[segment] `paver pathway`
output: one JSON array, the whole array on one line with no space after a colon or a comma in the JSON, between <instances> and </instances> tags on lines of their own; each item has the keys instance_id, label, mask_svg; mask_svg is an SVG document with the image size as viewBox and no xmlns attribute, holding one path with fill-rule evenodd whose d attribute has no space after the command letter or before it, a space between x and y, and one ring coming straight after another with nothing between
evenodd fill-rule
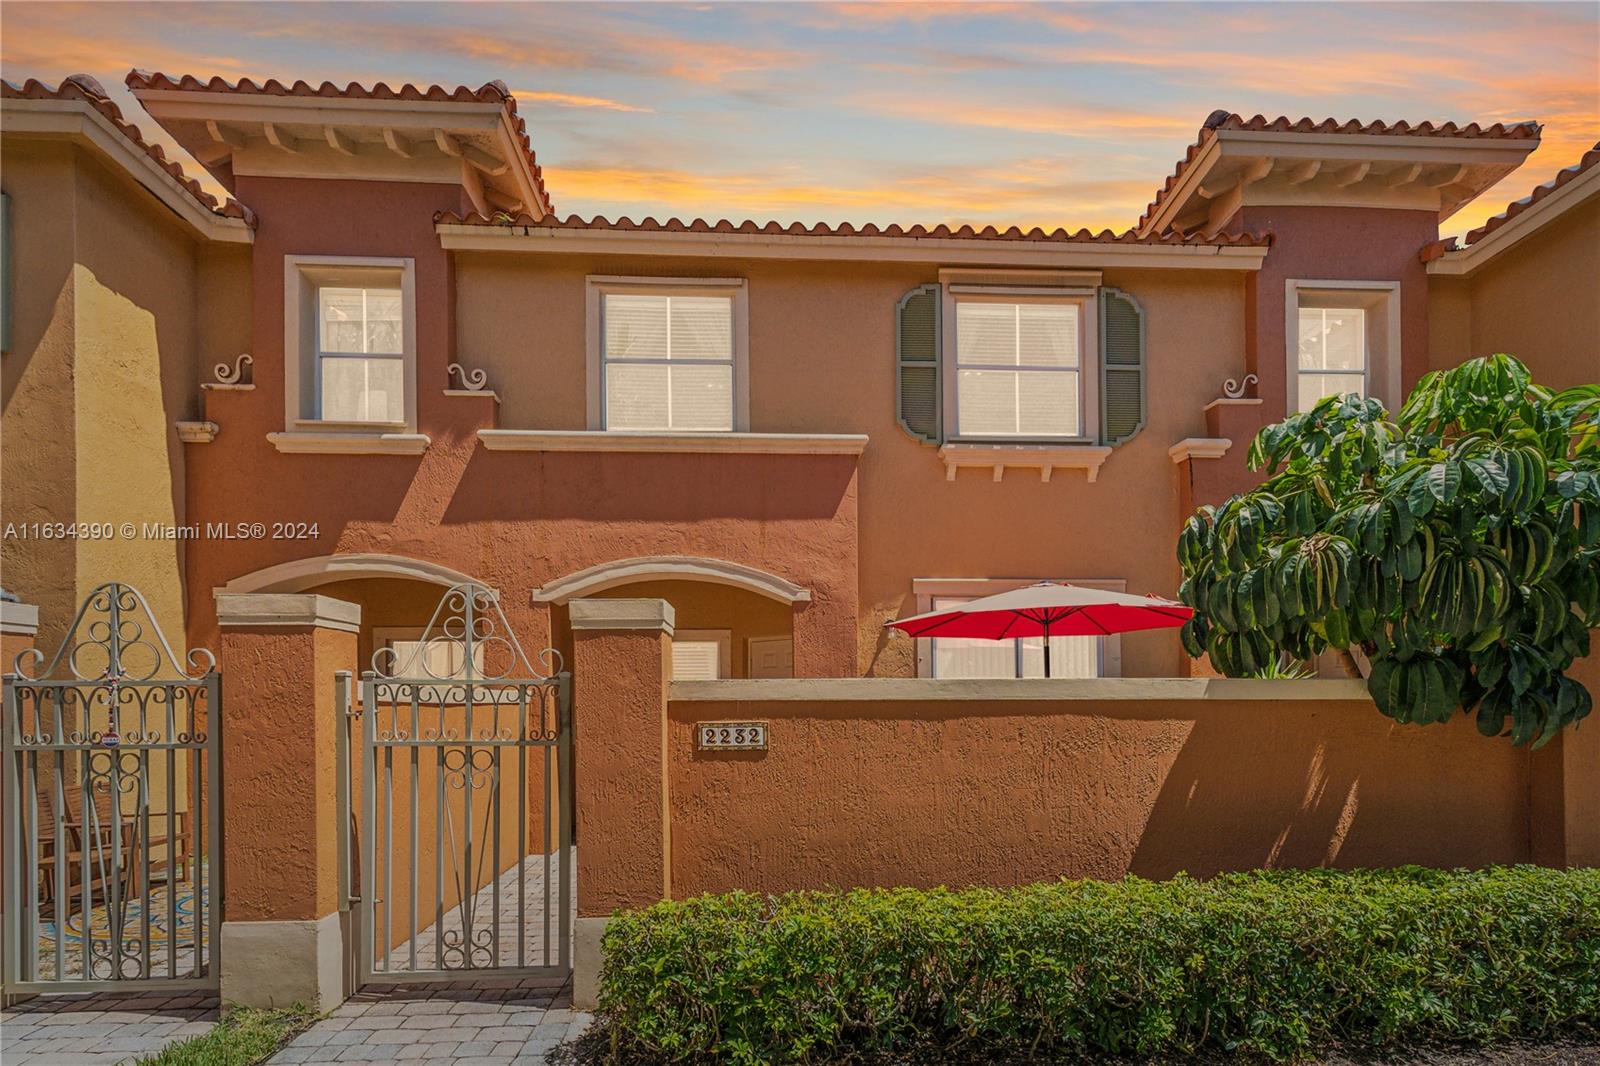
<instances>
[{"instance_id":1,"label":"paver pathway","mask_svg":"<svg viewBox=\"0 0 1600 1066\"><path fill-rule=\"evenodd\" d=\"M167 1044L206 1032L215 1024L218 1014L217 998L211 993L110 993L40 996L0 1012L0 1058L6 1066L113 1066L159 1051Z\"/></svg>"},{"instance_id":2,"label":"paver pathway","mask_svg":"<svg viewBox=\"0 0 1600 1066\"><path fill-rule=\"evenodd\" d=\"M461 984L370 986L302 1034L268 1061L271 1065L300 1063L361 1062L383 1063L418 1062L464 1066L476 1064L545 1063L556 1047L581 1035L592 1022L592 1015L572 1010L570 981L562 978L500 978Z\"/></svg>"}]
</instances>

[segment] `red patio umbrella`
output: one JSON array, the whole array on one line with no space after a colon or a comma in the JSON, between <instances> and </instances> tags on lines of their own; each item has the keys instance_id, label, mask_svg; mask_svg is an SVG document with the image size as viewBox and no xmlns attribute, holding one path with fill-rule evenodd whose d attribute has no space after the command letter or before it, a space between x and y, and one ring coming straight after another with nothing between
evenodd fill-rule
<instances>
[{"instance_id":1,"label":"red patio umbrella","mask_svg":"<svg viewBox=\"0 0 1600 1066\"><path fill-rule=\"evenodd\" d=\"M885 625L919 638L940 636L1000 640L1037 636L1044 638L1045 676L1050 677L1050 636L1100 636L1141 630L1179 627L1194 614L1191 608L1175 601L1087 588L1059 582L1044 582L974 600L952 607L889 622Z\"/></svg>"}]
</instances>

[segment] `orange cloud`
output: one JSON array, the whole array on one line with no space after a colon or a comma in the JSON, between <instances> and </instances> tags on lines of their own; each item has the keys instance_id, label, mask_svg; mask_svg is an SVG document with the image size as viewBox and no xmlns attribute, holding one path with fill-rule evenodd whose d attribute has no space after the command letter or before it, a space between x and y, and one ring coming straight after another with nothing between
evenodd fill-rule
<instances>
[{"instance_id":1,"label":"orange cloud","mask_svg":"<svg viewBox=\"0 0 1600 1066\"><path fill-rule=\"evenodd\" d=\"M1203 116L1171 115L1106 107L1074 107L1036 102L1015 104L979 101L968 97L945 96L867 96L851 101L855 105L874 112L936 124L947 123L1025 133L1110 139L1192 137Z\"/></svg>"},{"instance_id":2,"label":"orange cloud","mask_svg":"<svg viewBox=\"0 0 1600 1066\"><path fill-rule=\"evenodd\" d=\"M653 108L633 105L602 97L546 91L513 90L513 95L522 100L550 103L563 107L600 109L628 113L653 113Z\"/></svg>"},{"instance_id":3,"label":"orange cloud","mask_svg":"<svg viewBox=\"0 0 1600 1066\"><path fill-rule=\"evenodd\" d=\"M1063 165L1051 160L1023 160L982 170L939 169L880 180L812 179L789 171L701 173L665 168L640 168L578 163L554 167L565 200L598 205L599 213L634 217L699 217L813 222L820 219L909 224L918 222L1054 228L1058 226L1127 229L1151 189L1147 181L1077 180L1062 178Z\"/></svg>"}]
</instances>

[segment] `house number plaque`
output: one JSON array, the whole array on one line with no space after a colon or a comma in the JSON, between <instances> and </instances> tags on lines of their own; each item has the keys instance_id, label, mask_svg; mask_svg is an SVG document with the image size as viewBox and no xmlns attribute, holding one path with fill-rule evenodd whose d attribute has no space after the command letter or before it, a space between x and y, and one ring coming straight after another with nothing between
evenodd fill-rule
<instances>
[{"instance_id":1,"label":"house number plaque","mask_svg":"<svg viewBox=\"0 0 1600 1066\"><path fill-rule=\"evenodd\" d=\"M767 724L763 722L703 722L696 724L697 745L700 750L765 750L767 746Z\"/></svg>"}]
</instances>

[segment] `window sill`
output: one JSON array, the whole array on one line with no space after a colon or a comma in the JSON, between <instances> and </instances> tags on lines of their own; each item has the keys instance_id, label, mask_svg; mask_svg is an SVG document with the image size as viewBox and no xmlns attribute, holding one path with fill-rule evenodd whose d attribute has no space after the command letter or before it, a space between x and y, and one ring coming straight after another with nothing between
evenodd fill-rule
<instances>
[{"instance_id":1,"label":"window sill","mask_svg":"<svg viewBox=\"0 0 1600 1066\"><path fill-rule=\"evenodd\" d=\"M305 454L389 454L418 455L425 451L431 442L429 436L419 433L388 433L310 432L299 431L270 433L266 437L280 453Z\"/></svg>"},{"instance_id":2,"label":"window sill","mask_svg":"<svg viewBox=\"0 0 1600 1066\"><path fill-rule=\"evenodd\" d=\"M741 454L860 455L868 442L867 435L754 433L741 432L678 434L594 431L546 431L499 429L482 429L477 433L485 448L491 451Z\"/></svg>"},{"instance_id":3,"label":"window sill","mask_svg":"<svg viewBox=\"0 0 1600 1066\"><path fill-rule=\"evenodd\" d=\"M1007 468L1039 469L1041 482L1049 482L1055 469L1080 469L1085 472L1089 483L1096 482L1100 468L1113 451L1112 447L1083 444L1065 445L1024 444L980 444L948 443L939 447L938 456L945 463L947 482L956 480L957 471L964 467L989 468L995 482L1001 481Z\"/></svg>"}]
</instances>

